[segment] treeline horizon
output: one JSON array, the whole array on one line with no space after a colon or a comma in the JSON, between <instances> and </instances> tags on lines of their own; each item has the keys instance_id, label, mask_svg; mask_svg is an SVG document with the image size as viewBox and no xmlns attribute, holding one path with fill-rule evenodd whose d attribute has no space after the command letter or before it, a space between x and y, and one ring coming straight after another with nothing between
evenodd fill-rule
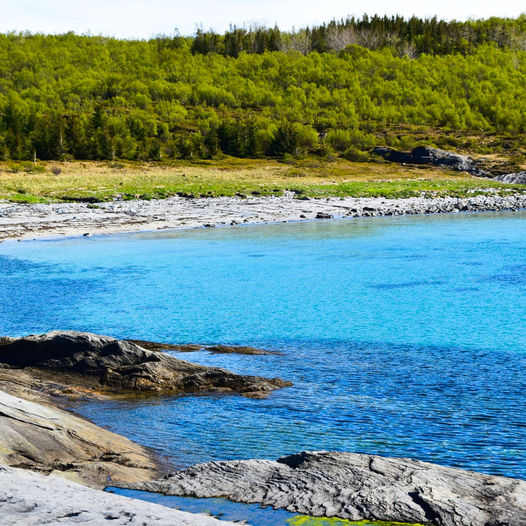
<instances>
[{"instance_id":1,"label":"treeline horizon","mask_svg":"<svg viewBox=\"0 0 526 526\"><path fill-rule=\"evenodd\" d=\"M515 19L497 19L511 29L500 32L502 43L485 37L468 52L404 54L391 45L374 49L355 43L326 51L302 51L291 47L284 50L228 53L198 52L193 48L196 40L177 36L132 41L93 36L0 33L0 160L128 159L133 160L207 159L223 155L255 158L314 155L328 157L341 155L351 160L367 160L375 144L407 149L415 145L414 136L388 131L397 127L431 129L454 148L456 134L506 133L511 150L523 142L526 129L526 50L502 44L509 35L526 24L526 15ZM359 21L385 29L397 19ZM411 28L411 19L399 25L401 33ZM258 34L247 32L251 39Z\"/></svg>"},{"instance_id":2,"label":"treeline horizon","mask_svg":"<svg viewBox=\"0 0 526 526\"><path fill-rule=\"evenodd\" d=\"M241 27L231 26L224 34L198 27L193 37L182 37L177 34L172 37L159 36L160 39L167 39L174 45L189 45L192 52L201 54L216 53L225 56L237 57L241 52L261 54L267 51L285 51L294 50L306 54L313 52L323 53L333 51L338 52L350 45L356 44L371 50L391 48L401 55L415 57L424 53L429 54L471 53L476 47L485 43L494 43L500 48L506 48L526 50L526 13L516 18L504 18L494 17L486 19L459 21L446 21L435 17L429 18L393 16L365 15L359 18L351 17L322 24L290 31L283 31L276 27Z\"/></svg>"}]
</instances>

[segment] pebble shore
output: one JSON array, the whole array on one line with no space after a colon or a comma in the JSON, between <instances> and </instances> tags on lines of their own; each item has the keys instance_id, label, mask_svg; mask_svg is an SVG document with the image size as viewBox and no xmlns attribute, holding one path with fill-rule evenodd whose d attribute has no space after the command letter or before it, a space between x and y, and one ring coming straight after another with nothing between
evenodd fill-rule
<instances>
[{"instance_id":1,"label":"pebble shore","mask_svg":"<svg viewBox=\"0 0 526 526\"><path fill-rule=\"evenodd\" d=\"M417 197L402 199L370 198L356 198L300 199L291 192L280 196L273 196L242 198L235 197L195 198L174 197L161 200L147 200L115 201L95 204L83 203L33 204L0 203L0 240L45 238L173 229L248 224L255 224L350 217L364 217L467 212L472 211L512 211L526 208L526 194L497 195L491 193L464 198L446 197L435 198Z\"/></svg>"}]
</instances>

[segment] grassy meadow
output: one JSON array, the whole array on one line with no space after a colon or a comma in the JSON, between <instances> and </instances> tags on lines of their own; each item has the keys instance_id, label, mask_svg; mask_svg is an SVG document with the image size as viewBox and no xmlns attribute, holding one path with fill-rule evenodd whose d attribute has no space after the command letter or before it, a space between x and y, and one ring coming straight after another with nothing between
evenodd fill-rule
<instances>
[{"instance_id":1,"label":"grassy meadow","mask_svg":"<svg viewBox=\"0 0 526 526\"><path fill-rule=\"evenodd\" d=\"M31 203L46 202L69 202L74 201L97 202L115 199L164 198L176 195L194 197L280 195L285 191L293 191L297 197L368 197L379 196L390 198L417 196L464 196L487 191L497 191L502 193L526 191L526 185L509 185L460 173L427 166L404 166L391 163L367 162L358 163L339 158L329 162L314 158L287 161L225 158L221 160L207 160L166 164L139 162L82 161L33 163L29 162L0 163L0 200Z\"/></svg>"}]
</instances>

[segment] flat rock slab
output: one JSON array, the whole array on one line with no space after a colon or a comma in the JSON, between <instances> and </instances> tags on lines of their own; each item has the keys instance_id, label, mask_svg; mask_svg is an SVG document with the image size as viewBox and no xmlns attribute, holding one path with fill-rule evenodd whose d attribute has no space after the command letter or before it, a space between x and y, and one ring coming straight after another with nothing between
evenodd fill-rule
<instances>
[{"instance_id":1,"label":"flat rock slab","mask_svg":"<svg viewBox=\"0 0 526 526\"><path fill-rule=\"evenodd\" d=\"M110 479L113 484L145 480L160 476L160 472L152 454L146 449L125 438L110 432L74 415L53 407L22 399L0 391L0 463L11 466L27 468L45 473L53 473L95 487L105 487Z\"/></svg>"},{"instance_id":2,"label":"flat rock slab","mask_svg":"<svg viewBox=\"0 0 526 526\"><path fill-rule=\"evenodd\" d=\"M0 525L5 526L33 526L64 524L81 524L94 526L103 524L135 526L155 525L160 526L234 526L232 522L220 521L208 516L188 513L158 505L88 488L67 480L52 476L46 476L28 471L0 466Z\"/></svg>"},{"instance_id":3,"label":"flat rock slab","mask_svg":"<svg viewBox=\"0 0 526 526\"><path fill-rule=\"evenodd\" d=\"M274 461L257 460L214 462L193 466L183 471L172 473L161 480L129 485L128 487L173 495L201 497L225 497L237 502L258 503L309 515L336 517L353 520L372 520L427 524L441 526L526 526L526 481L486 475L409 459L399 459L349 453L325 452L304 452Z\"/></svg>"},{"instance_id":4,"label":"flat rock slab","mask_svg":"<svg viewBox=\"0 0 526 526\"><path fill-rule=\"evenodd\" d=\"M221 368L202 366L181 360L164 353L148 350L135 343L89 333L70 331L55 331L49 333L18 338L0 338L0 363L7 367L29 369L36 376L74 386L116 393L181 393L210 391L241 394L253 397L265 396L272 391L292 384L278 378L239 375Z\"/></svg>"}]
</instances>

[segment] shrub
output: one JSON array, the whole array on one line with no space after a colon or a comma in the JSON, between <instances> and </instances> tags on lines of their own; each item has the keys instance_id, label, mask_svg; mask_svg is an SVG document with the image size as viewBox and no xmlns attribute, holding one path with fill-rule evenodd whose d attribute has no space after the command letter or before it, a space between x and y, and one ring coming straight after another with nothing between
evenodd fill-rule
<instances>
[{"instance_id":1,"label":"shrub","mask_svg":"<svg viewBox=\"0 0 526 526\"><path fill-rule=\"evenodd\" d=\"M365 162L369 161L369 157L370 157L368 153L360 150L352 146L347 148L343 155L344 158L350 161L355 162Z\"/></svg>"},{"instance_id":2,"label":"shrub","mask_svg":"<svg viewBox=\"0 0 526 526\"><path fill-rule=\"evenodd\" d=\"M345 152L353 143L351 134L349 130L337 129L333 129L328 132L325 140L327 144L335 150L339 152Z\"/></svg>"}]
</instances>

